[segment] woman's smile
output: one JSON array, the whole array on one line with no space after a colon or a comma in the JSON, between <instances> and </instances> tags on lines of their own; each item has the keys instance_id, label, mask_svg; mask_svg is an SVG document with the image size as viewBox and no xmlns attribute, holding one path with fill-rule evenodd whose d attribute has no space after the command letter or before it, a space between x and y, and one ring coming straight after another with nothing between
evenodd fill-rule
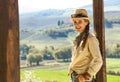
<instances>
[{"instance_id":1,"label":"woman's smile","mask_svg":"<svg viewBox=\"0 0 120 82\"><path fill-rule=\"evenodd\" d=\"M82 28L80 27L76 27L74 28L80 30Z\"/></svg>"}]
</instances>

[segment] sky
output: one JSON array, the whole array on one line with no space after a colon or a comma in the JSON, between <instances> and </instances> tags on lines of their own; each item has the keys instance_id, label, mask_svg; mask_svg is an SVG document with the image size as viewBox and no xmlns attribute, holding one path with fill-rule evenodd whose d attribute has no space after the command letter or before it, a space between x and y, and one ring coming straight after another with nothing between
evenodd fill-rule
<instances>
[{"instance_id":1,"label":"sky","mask_svg":"<svg viewBox=\"0 0 120 82\"><path fill-rule=\"evenodd\" d=\"M26 13L39 11L47 9L60 9L73 8L77 8L90 4L92 4L92 0L18 0L19 2L18 1L19 7L19 13Z\"/></svg>"}]
</instances>

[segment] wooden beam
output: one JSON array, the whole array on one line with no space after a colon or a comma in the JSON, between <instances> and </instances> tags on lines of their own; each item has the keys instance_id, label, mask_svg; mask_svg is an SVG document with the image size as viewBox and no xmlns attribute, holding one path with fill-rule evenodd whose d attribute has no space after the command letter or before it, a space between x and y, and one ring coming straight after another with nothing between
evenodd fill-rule
<instances>
[{"instance_id":1,"label":"wooden beam","mask_svg":"<svg viewBox=\"0 0 120 82\"><path fill-rule=\"evenodd\" d=\"M105 30L104 25L104 5L103 0L93 0L93 8L94 22L94 30L95 34L98 39L100 44L100 48L103 60L103 65L101 69L96 76L96 82L106 82L106 63L105 48L105 32L104 28Z\"/></svg>"},{"instance_id":2,"label":"wooden beam","mask_svg":"<svg viewBox=\"0 0 120 82\"><path fill-rule=\"evenodd\" d=\"M0 82L20 82L20 65L19 60L20 62L19 57L19 26L18 5L18 0L0 0Z\"/></svg>"}]
</instances>

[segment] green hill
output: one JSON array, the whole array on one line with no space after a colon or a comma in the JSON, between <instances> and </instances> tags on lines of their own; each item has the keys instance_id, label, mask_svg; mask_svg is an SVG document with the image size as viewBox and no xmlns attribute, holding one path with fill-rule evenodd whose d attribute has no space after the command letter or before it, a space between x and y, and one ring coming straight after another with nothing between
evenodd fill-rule
<instances>
[{"instance_id":1,"label":"green hill","mask_svg":"<svg viewBox=\"0 0 120 82\"><path fill-rule=\"evenodd\" d=\"M71 8L67 9L61 9L63 10L55 9L50 9L36 12L32 13L21 14L20 17L20 39L21 43L32 44L39 46L42 45L53 45L57 44L59 46L57 47L62 46L65 44L70 45L73 39L76 34L76 33L73 29L72 22L70 20L70 15L74 12L75 8ZM119 10L120 5L118 0L110 1L111 0L106 0L104 1L105 7L105 26L107 27L111 26L110 29L106 28L106 41L109 42L116 42L120 41L119 37L119 33L118 35L120 28L120 17L119 19L120 12L120 8ZM88 11L90 17L92 18L92 5L87 5L89 6L85 6L82 8L86 8ZM59 26L58 25L58 21L63 21L64 23L63 25ZM91 27L93 27L93 23L91 21ZM113 36L118 36L116 37L116 38ZM109 25L106 25L107 24ZM38 45L39 44L41 45Z\"/></svg>"}]
</instances>

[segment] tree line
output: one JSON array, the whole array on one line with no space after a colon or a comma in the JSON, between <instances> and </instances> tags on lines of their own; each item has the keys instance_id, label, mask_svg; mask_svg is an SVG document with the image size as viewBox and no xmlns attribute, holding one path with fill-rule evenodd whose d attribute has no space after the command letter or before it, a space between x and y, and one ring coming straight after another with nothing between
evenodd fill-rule
<instances>
[{"instance_id":1,"label":"tree line","mask_svg":"<svg viewBox=\"0 0 120 82\"><path fill-rule=\"evenodd\" d=\"M116 75L120 76L120 71L114 72L116 71L109 71L106 73L112 75Z\"/></svg>"},{"instance_id":2,"label":"tree line","mask_svg":"<svg viewBox=\"0 0 120 82\"><path fill-rule=\"evenodd\" d=\"M111 43L107 44L106 45L106 57L109 58L120 58L120 43L116 43L110 44Z\"/></svg>"},{"instance_id":3,"label":"tree line","mask_svg":"<svg viewBox=\"0 0 120 82\"><path fill-rule=\"evenodd\" d=\"M71 57L71 46L67 46L59 49L55 49L54 46L47 46L43 49L42 50L38 50L38 49L34 47L36 46L29 46L25 44L24 44L20 46L21 60L27 60L27 64L30 66L32 66L33 63L36 63L36 65L39 65L40 62L44 60L61 60L65 62L66 62L70 61ZM120 58L120 45L119 43L115 43L113 44L106 44L106 57L109 58Z\"/></svg>"},{"instance_id":4,"label":"tree line","mask_svg":"<svg viewBox=\"0 0 120 82\"><path fill-rule=\"evenodd\" d=\"M24 44L20 46L22 47L20 49L21 53L21 60L26 60L27 61L27 65L30 66L32 66L34 62L35 63L37 64L35 65L40 65L40 61L41 62L44 60L61 60L65 62L66 62L70 61L71 55L71 46L69 46L62 48L58 49L54 49L54 47L52 46L47 46L43 49L42 50L38 50L38 49L34 47L36 46L29 46L25 44Z\"/></svg>"}]
</instances>

